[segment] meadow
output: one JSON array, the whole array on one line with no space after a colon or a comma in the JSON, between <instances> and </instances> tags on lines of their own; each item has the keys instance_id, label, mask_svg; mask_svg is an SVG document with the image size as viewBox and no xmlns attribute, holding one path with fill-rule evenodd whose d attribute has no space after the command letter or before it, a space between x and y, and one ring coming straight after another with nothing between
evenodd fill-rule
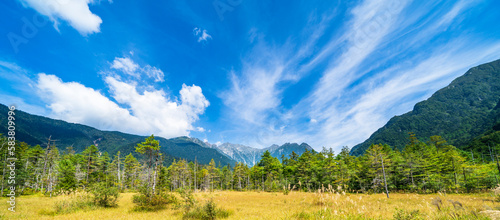
<instances>
[{"instance_id":1,"label":"meadow","mask_svg":"<svg viewBox=\"0 0 500 220\"><path fill-rule=\"evenodd\" d=\"M245 192L227 191L217 191L213 192L199 192L193 194L198 203L203 203L212 199L217 206L227 210L230 214L227 219L500 219L500 203L496 202L489 193L477 194L391 194L389 199L383 194L371 194L311 193L292 191L287 195L280 193L249 191ZM71 199L71 196L48 197L39 195L17 197L16 213L7 211L8 205L5 198L0 199L0 215L2 219L183 219L183 209L171 207L155 212L140 212L132 211L133 207L132 197L135 193L120 193L118 206L114 208L100 208L86 209L64 214L55 214L54 209L57 202Z\"/></svg>"}]
</instances>

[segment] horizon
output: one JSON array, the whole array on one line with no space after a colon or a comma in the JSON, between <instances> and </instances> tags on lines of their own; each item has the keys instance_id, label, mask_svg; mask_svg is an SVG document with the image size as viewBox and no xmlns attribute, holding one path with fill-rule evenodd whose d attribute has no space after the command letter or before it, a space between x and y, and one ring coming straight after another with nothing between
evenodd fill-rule
<instances>
[{"instance_id":1,"label":"horizon","mask_svg":"<svg viewBox=\"0 0 500 220\"><path fill-rule=\"evenodd\" d=\"M116 131L144 136L153 135L169 139L182 136L194 137L212 144L233 143L260 149L287 143L306 143L319 152L324 147L339 151L344 146L352 147L364 141L393 117L411 111L416 103L425 100L471 68L500 58L499 1L424 2L371 0L352 2L290 3L237 1L232 4L221 1L195 3L177 2L143 2L139 4L128 1L57 1L18 0L0 3L1 19L10 21L0 25L5 37L0 43L0 103L15 106L28 113L93 127L100 130Z\"/></svg>"}]
</instances>

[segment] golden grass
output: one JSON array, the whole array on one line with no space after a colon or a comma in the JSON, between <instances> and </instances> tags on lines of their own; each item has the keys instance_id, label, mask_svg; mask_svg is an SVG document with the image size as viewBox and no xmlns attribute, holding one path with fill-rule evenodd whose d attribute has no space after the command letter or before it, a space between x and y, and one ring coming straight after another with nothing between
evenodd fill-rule
<instances>
[{"instance_id":1,"label":"golden grass","mask_svg":"<svg viewBox=\"0 0 500 220\"><path fill-rule=\"evenodd\" d=\"M315 193L291 192L288 196L281 193L251 192L239 192L222 191L210 193L196 193L195 197L201 205L210 199L214 200L218 207L222 207L234 213L227 219L298 219L303 218L318 219L322 217L326 219L392 219L396 209L418 210L424 219L444 219L452 213L469 213L473 211L480 217L493 213L500 208L500 204L496 203L489 194L458 195L452 194L445 195L435 194L428 195L410 194L390 194L391 198L387 199L384 194L375 194L371 195L361 194ZM78 211L73 213L53 216L47 214L54 210L54 205L57 201L68 199L67 195L50 198L38 196L24 196L17 198L16 213L11 213L8 209L7 198L0 198L0 218L9 219L141 219L182 219L182 210L167 209L156 212L130 212L133 206L132 199L133 193L124 193L119 196L118 208L99 209L87 211ZM431 203L436 197L440 197L442 201L441 212ZM450 200L459 202L464 207L455 209Z\"/></svg>"}]
</instances>

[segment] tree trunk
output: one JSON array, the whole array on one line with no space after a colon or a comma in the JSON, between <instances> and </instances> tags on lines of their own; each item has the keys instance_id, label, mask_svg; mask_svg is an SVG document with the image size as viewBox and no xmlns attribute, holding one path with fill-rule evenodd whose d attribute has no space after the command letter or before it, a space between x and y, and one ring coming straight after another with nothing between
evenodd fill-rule
<instances>
[{"instance_id":1,"label":"tree trunk","mask_svg":"<svg viewBox=\"0 0 500 220\"><path fill-rule=\"evenodd\" d=\"M467 186L467 180L466 175L465 168L463 168L464 183L464 184L466 188L467 194L469 191L469 190Z\"/></svg>"},{"instance_id":2,"label":"tree trunk","mask_svg":"<svg viewBox=\"0 0 500 220\"><path fill-rule=\"evenodd\" d=\"M86 182L88 185L88 179L90 170L91 156L91 150L89 147L89 154L88 163L86 175Z\"/></svg>"},{"instance_id":3,"label":"tree trunk","mask_svg":"<svg viewBox=\"0 0 500 220\"><path fill-rule=\"evenodd\" d=\"M413 175L412 164L410 164L410 173L412 184L413 189L415 187Z\"/></svg>"},{"instance_id":4,"label":"tree trunk","mask_svg":"<svg viewBox=\"0 0 500 220\"><path fill-rule=\"evenodd\" d=\"M194 190L196 194L197 191L197 163L196 158L195 156L195 160L194 173Z\"/></svg>"},{"instance_id":5,"label":"tree trunk","mask_svg":"<svg viewBox=\"0 0 500 220\"><path fill-rule=\"evenodd\" d=\"M156 181L157 169L157 165L155 161L155 167L154 169L153 182L152 192L154 195L155 191Z\"/></svg>"},{"instance_id":6,"label":"tree trunk","mask_svg":"<svg viewBox=\"0 0 500 220\"><path fill-rule=\"evenodd\" d=\"M454 159L452 159L452 162L454 174L454 178L455 188L457 185L457 175L455 166Z\"/></svg>"},{"instance_id":7,"label":"tree trunk","mask_svg":"<svg viewBox=\"0 0 500 220\"><path fill-rule=\"evenodd\" d=\"M118 153L118 162L117 160L118 165L117 174L118 178L118 182L120 186L120 189L122 189L121 179L120 168L120 156Z\"/></svg>"},{"instance_id":8,"label":"tree trunk","mask_svg":"<svg viewBox=\"0 0 500 220\"><path fill-rule=\"evenodd\" d=\"M381 158L382 164L383 174L385 187L387 198L389 198L389 194L386 180L385 167L384 168L383 158Z\"/></svg>"}]
</instances>

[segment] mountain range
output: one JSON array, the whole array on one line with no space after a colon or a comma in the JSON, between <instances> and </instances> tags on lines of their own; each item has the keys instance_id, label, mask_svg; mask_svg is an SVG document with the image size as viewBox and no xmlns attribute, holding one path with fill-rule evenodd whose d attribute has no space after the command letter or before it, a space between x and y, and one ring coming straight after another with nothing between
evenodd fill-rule
<instances>
[{"instance_id":1,"label":"mountain range","mask_svg":"<svg viewBox=\"0 0 500 220\"><path fill-rule=\"evenodd\" d=\"M483 152L487 152L486 142L498 139L500 127L500 59L470 69L463 75L455 79L447 86L439 90L426 100L418 103L414 106L413 110L400 116L393 117L388 122L369 137L366 141L353 147L351 151L351 155L362 155L371 144L383 143L401 149L409 142L409 132L414 133L418 139L424 141L435 135L441 136L451 144L459 148Z\"/></svg>"},{"instance_id":2,"label":"mountain range","mask_svg":"<svg viewBox=\"0 0 500 220\"><path fill-rule=\"evenodd\" d=\"M255 165L259 161L261 156L265 151L269 151L273 157L280 159L282 155L288 156L293 152L300 155L307 150L309 151L313 151L312 147L305 143L300 144L294 143L286 143L280 146L275 144L269 147L260 149L238 144L226 143L219 145L204 143L206 147L216 149L220 152L239 162L242 162L251 166Z\"/></svg>"},{"instance_id":3,"label":"mountain range","mask_svg":"<svg viewBox=\"0 0 500 220\"><path fill-rule=\"evenodd\" d=\"M100 151L107 152L112 155L119 151L125 155L131 153L136 154L135 150L135 146L146 138L145 136L136 135L113 131L102 131L89 126L57 120L46 117L33 115L22 111L15 110L16 136L16 140L21 141L33 146L37 145L46 146L49 137L53 140L55 144L59 149L63 150L71 146L76 152L80 152L90 145L94 145L98 147ZM168 139L161 137L155 137L159 142L166 163L172 162L175 159L185 159L189 161L196 161L202 164L207 164L213 159L216 164L224 166L228 164L232 166L237 162L243 162L252 167L259 160L264 151L269 150L273 156L281 158L281 154L287 156L293 152L300 154L306 150L313 150L310 146L304 143L300 145L287 143L281 146L273 145L267 148L261 149L254 148L237 144L225 143L219 146L202 141L196 138L182 136ZM9 110L7 106L0 104L0 134L7 134L7 118Z\"/></svg>"}]
</instances>

